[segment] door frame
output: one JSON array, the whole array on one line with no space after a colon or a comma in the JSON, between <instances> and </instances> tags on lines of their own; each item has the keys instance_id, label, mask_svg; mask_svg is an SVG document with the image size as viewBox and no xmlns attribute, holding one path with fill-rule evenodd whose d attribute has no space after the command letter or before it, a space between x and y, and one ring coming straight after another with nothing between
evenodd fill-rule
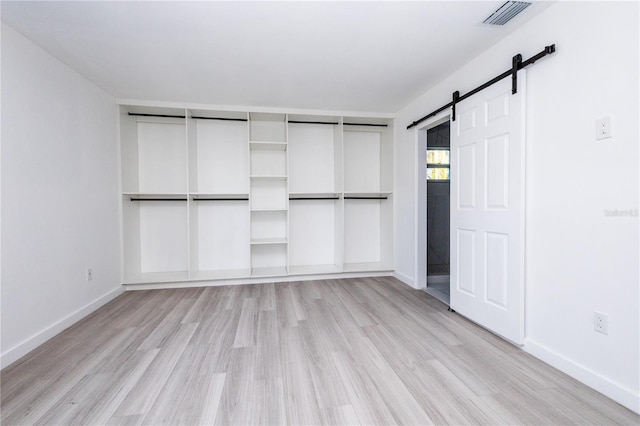
<instances>
[{"instance_id":1,"label":"door frame","mask_svg":"<svg viewBox=\"0 0 640 426\"><path fill-rule=\"evenodd\" d=\"M416 169L415 179L417 183L416 185L415 200L417 200L415 208L416 214L415 228L417 233L416 240L415 253L416 259L415 263L416 267L415 273L416 281L416 288L423 289L427 287L427 194L426 171L426 160L425 156L427 145L427 131L445 122L450 121L451 115L450 110L445 110L424 122L415 132L415 147Z\"/></svg>"}]
</instances>

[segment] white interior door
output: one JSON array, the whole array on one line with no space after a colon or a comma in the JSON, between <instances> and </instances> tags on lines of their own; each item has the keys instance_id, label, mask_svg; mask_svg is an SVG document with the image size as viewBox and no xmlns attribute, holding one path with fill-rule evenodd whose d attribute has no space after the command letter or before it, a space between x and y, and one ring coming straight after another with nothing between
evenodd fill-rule
<instances>
[{"instance_id":1,"label":"white interior door","mask_svg":"<svg viewBox=\"0 0 640 426\"><path fill-rule=\"evenodd\" d=\"M457 104L456 117L451 129L451 307L462 315L517 344L524 344L524 253L525 125L525 73L522 69L518 74L518 89L516 95L511 95L511 79L507 78Z\"/></svg>"}]
</instances>

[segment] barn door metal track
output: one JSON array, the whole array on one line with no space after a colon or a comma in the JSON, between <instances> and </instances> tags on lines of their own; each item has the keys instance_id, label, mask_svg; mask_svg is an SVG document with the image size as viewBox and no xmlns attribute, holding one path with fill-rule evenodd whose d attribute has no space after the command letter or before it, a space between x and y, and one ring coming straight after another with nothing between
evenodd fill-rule
<instances>
[{"instance_id":1,"label":"barn door metal track","mask_svg":"<svg viewBox=\"0 0 640 426\"><path fill-rule=\"evenodd\" d=\"M526 67L534 63L544 57L555 52L555 44L545 47L543 51L524 61L519 53L512 58L512 66L510 69L463 95L460 95L459 91L455 91L452 96L452 101L408 125L407 130L447 109L452 107L452 121L455 121L456 111L456 104L462 101L505 78L511 76L512 78L512 94L517 93L517 71Z\"/></svg>"}]
</instances>

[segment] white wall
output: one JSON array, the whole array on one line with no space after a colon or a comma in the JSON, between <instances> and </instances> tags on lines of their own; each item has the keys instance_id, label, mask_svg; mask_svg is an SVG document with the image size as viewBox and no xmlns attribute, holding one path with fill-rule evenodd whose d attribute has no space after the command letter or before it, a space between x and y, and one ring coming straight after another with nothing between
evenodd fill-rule
<instances>
[{"instance_id":1,"label":"white wall","mask_svg":"<svg viewBox=\"0 0 640 426\"><path fill-rule=\"evenodd\" d=\"M120 273L117 164L116 140L117 118L114 98L60 62L6 25L2 23L2 135L1 180L2 185L1 334L1 365L6 366L96 308L120 292ZM90 283L85 280L85 271L88 266L93 266L94 278Z\"/></svg>"},{"instance_id":2,"label":"white wall","mask_svg":"<svg viewBox=\"0 0 640 426\"><path fill-rule=\"evenodd\" d=\"M638 3L591 2L585 3L561 2L555 4L498 44L469 63L399 112L396 127L396 179L395 196L397 201L396 244L397 276L416 286L416 130L405 130L408 124L450 100L454 90L464 93L510 67L511 57L519 52L526 59L542 50L545 46L556 42L557 52L528 68L527 143L526 343L524 349L640 413L639 221L637 214L639 203L639 60ZM595 141L595 119L610 113L613 117L613 140ZM593 332L593 311L600 311L609 314L609 335ZM605 210L635 210L637 216L607 217Z\"/></svg>"}]
</instances>

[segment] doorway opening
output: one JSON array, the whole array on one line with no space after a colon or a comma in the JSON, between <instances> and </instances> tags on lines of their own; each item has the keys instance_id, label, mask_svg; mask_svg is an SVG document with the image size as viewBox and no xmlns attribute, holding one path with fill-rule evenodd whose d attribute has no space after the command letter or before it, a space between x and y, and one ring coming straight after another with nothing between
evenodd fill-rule
<instances>
[{"instance_id":1,"label":"doorway opening","mask_svg":"<svg viewBox=\"0 0 640 426\"><path fill-rule=\"evenodd\" d=\"M426 231L427 235L426 288L427 292L447 304L450 302L450 122L446 121L427 130L425 159L426 169Z\"/></svg>"}]
</instances>

